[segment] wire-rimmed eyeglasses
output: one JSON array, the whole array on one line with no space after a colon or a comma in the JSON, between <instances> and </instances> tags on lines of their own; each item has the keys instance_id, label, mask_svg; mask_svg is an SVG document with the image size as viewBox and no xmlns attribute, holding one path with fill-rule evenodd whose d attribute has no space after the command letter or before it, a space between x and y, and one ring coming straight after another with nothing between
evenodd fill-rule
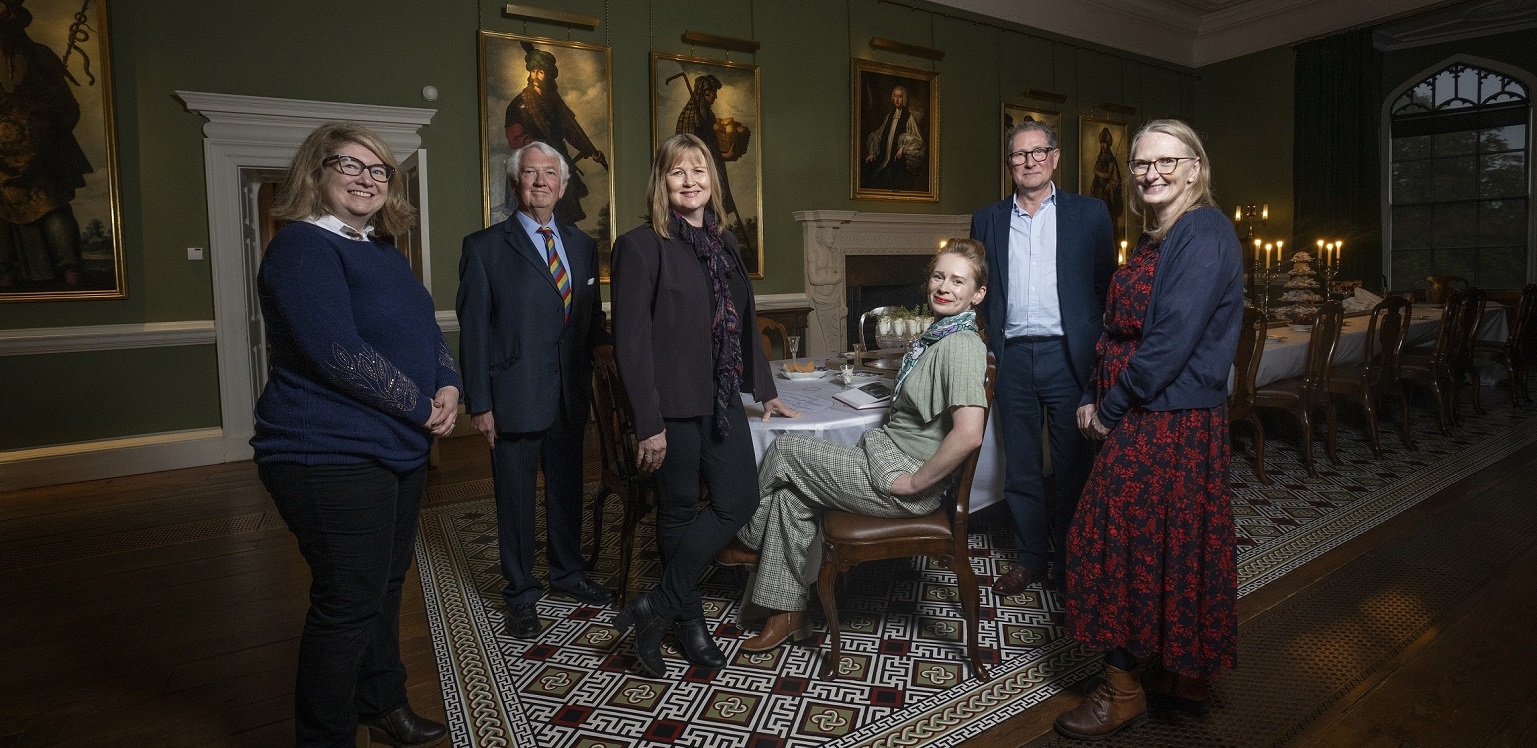
<instances>
[{"instance_id":1,"label":"wire-rimmed eyeglasses","mask_svg":"<svg viewBox=\"0 0 1537 748\"><path fill-rule=\"evenodd\" d=\"M1173 173L1182 160L1199 160L1199 157L1163 157L1153 161L1137 160L1128 161L1128 168L1133 176L1142 176L1146 174L1150 167L1156 168L1158 174L1166 176Z\"/></svg>"},{"instance_id":2,"label":"wire-rimmed eyeglasses","mask_svg":"<svg viewBox=\"0 0 1537 748\"><path fill-rule=\"evenodd\" d=\"M1021 150L1012 152L1007 155L1007 159L1010 164L1016 166L1024 164L1029 160L1037 162L1044 162L1052 151L1058 150L1054 147L1040 147L1030 150Z\"/></svg>"},{"instance_id":3,"label":"wire-rimmed eyeglasses","mask_svg":"<svg viewBox=\"0 0 1537 748\"><path fill-rule=\"evenodd\" d=\"M371 178L379 182L388 182L395 172L395 168L384 164L366 165L360 160L350 156L337 154L322 160L322 166L332 166L339 172L348 176L358 176L367 170Z\"/></svg>"}]
</instances>

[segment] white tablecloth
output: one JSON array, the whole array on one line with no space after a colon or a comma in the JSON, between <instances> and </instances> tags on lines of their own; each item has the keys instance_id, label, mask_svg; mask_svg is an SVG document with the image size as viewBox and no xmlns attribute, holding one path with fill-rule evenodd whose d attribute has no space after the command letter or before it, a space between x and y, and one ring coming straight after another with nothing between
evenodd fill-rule
<instances>
[{"instance_id":1,"label":"white tablecloth","mask_svg":"<svg viewBox=\"0 0 1537 748\"><path fill-rule=\"evenodd\" d=\"M783 362L772 362L780 397L791 407L803 413L799 418L774 417L767 421L762 420L763 408L748 395L742 396L751 426L755 455L760 462L769 444L778 434L793 431L848 445L857 444L864 431L882 424L889 415L889 408L855 410L831 397L844 388L834 372L828 372L823 378L814 380L789 380L777 375ZM987 427L972 488L971 507L974 511L1001 500L1003 484L1003 454L996 437L997 426L995 410Z\"/></svg>"}]
</instances>

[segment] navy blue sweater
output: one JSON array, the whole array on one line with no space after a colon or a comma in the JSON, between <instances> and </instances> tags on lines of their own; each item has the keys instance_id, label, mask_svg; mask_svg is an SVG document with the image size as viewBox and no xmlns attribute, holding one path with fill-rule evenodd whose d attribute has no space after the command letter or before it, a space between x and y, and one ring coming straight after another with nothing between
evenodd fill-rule
<instances>
[{"instance_id":1,"label":"navy blue sweater","mask_svg":"<svg viewBox=\"0 0 1537 748\"><path fill-rule=\"evenodd\" d=\"M258 462L288 462L306 464L349 464L375 461L393 470L409 470L424 463L432 436L425 426L436 391L445 386L461 387L459 374L437 324L432 299L398 250L380 241L354 241L307 222L297 222L280 229L264 253L258 276L258 291L270 353L269 380L256 406L255 436L251 440Z\"/></svg>"},{"instance_id":2,"label":"navy blue sweater","mask_svg":"<svg viewBox=\"0 0 1537 748\"><path fill-rule=\"evenodd\" d=\"M1096 411L1105 427L1112 429L1133 406L1158 411L1215 407L1226 400L1228 376L1235 356L1243 312L1242 251L1231 221L1216 208L1204 207L1191 210L1177 220L1161 244L1150 300L1143 321L1141 341L1127 366ZM1090 386L1081 403L1093 403L1096 392Z\"/></svg>"}]
</instances>

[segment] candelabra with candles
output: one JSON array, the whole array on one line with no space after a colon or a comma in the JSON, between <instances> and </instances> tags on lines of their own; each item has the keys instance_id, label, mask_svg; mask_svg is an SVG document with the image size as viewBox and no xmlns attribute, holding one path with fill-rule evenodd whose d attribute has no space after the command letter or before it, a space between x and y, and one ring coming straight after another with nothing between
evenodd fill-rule
<instances>
[{"instance_id":1,"label":"candelabra with candles","mask_svg":"<svg viewBox=\"0 0 1537 748\"><path fill-rule=\"evenodd\" d=\"M1246 224L1244 240L1245 245L1253 244L1254 254L1250 279L1250 291L1251 303L1258 293L1257 282L1260 271L1260 258L1261 240L1255 236L1255 221L1258 220L1262 229L1268 222L1268 204L1254 205L1238 205L1235 210L1234 221L1239 224Z\"/></svg>"},{"instance_id":2,"label":"candelabra with candles","mask_svg":"<svg viewBox=\"0 0 1537 748\"><path fill-rule=\"evenodd\" d=\"M1320 273L1325 280L1325 298L1333 298L1334 292L1333 282L1339 273L1339 259L1343 241L1328 242L1319 238L1317 245L1319 249L1321 262Z\"/></svg>"},{"instance_id":3,"label":"candelabra with candles","mask_svg":"<svg viewBox=\"0 0 1537 748\"><path fill-rule=\"evenodd\" d=\"M1253 285L1259 306L1265 319L1269 319L1270 288L1275 282L1289 274L1279 269L1284 261L1284 241L1265 243L1263 247L1265 259L1262 271L1258 262L1261 246L1260 240L1255 240L1256 255Z\"/></svg>"}]
</instances>

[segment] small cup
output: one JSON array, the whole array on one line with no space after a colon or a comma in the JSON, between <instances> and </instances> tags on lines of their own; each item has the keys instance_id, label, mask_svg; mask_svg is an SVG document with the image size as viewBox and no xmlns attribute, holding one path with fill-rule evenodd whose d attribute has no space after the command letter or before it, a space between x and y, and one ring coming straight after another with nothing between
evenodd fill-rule
<instances>
[{"instance_id":1,"label":"small cup","mask_svg":"<svg viewBox=\"0 0 1537 748\"><path fill-rule=\"evenodd\" d=\"M851 365L845 365L841 367L841 376L846 387L852 387L854 379L854 367Z\"/></svg>"}]
</instances>

